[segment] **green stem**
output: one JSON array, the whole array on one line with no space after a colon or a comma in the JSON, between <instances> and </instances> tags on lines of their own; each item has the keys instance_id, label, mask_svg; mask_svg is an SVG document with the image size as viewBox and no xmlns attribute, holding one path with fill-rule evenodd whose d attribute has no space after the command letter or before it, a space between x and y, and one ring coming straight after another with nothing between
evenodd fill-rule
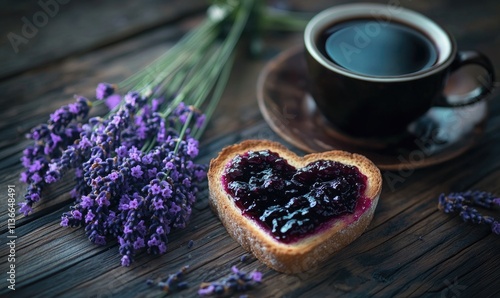
<instances>
[{"instance_id":1,"label":"green stem","mask_svg":"<svg viewBox=\"0 0 500 298\"><path fill-rule=\"evenodd\" d=\"M232 55L227 62L224 67L221 73L216 85L210 101L205 111L205 120L200 128L195 129L193 132L193 136L195 139L199 139L205 130L208 123L208 119L212 119L211 118L221 98L227 84L231 71L234 61L234 55Z\"/></svg>"},{"instance_id":2,"label":"green stem","mask_svg":"<svg viewBox=\"0 0 500 298\"><path fill-rule=\"evenodd\" d=\"M193 30L188 33L167 52L152 62L140 72L118 84L121 87L129 86L133 85L132 90L143 90L152 85L152 76L154 81L158 82L163 80L171 74L175 72L175 68L179 68L185 63L189 62L193 51L197 47L201 44L210 44L216 36L216 31L217 24L209 20L207 20L196 29Z\"/></svg>"}]
</instances>

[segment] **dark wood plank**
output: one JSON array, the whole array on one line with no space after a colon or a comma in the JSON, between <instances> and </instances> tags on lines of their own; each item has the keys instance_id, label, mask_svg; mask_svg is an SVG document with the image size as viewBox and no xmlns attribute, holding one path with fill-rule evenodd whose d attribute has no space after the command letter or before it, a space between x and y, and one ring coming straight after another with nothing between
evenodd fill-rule
<instances>
[{"instance_id":1,"label":"dark wood plank","mask_svg":"<svg viewBox=\"0 0 500 298\"><path fill-rule=\"evenodd\" d=\"M489 254L480 253L486 244L492 252L500 249L500 240L486 231L462 223L456 218L446 216L437 211L435 194L443 188L467 180L466 176L452 177L445 185L436 185L430 189L415 187L405 191L405 196L385 190L375 218L367 232L358 240L330 260L317 271L291 276L282 275L267 269L257 261L243 264L243 268L264 270L266 282L254 295L262 294L268 297L282 294L284 288L291 297L334 293L396 295L415 295L446 290L446 282L469 275L475 276L470 269L485 270L494 274L498 261ZM195 285L204 280L223 276L230 266L238 263L239 257L246 253L226 234L224 229L204 203L196 209L190 229L171 235L169 253L162 257L146 257L139 259L130 269L120 268L116 244L100 248L92 245L86 240L81 229L72 231L58 227L57 220L62 209L39 219L32 225L40 228L25 233L27 226L20 229L21 239L27 239L18 250L23 264L29 264L30 271L18 273L26 278L28 287L23 288L20 282L21 293L28 295L35 289L53 295L80 293L84 288L93 293L128 293L147 296L157 292L144 285L147 278L161 278L187 264L192 265L193 275L187 280ZM235 139L233 135L213 143L209 147L219 148L260 132L267 125L261 123L253 126ZM429 186L434 178L423 170L409 179L408 184L413 185L415 179ZM471 294L487 285L485 280L473 279L474 283L467 286ZM498 163L476 178L483 182L485 177L492 177L491 169L498 176L500 170ZM195 244L190 251L186 247L188 240L194 240ZM190 296L197 289L190 289L184 294ZM468 260L473 263L468 266L456 266L466 264ZM118 281L109 286L109 279ZM79 278L65 279L76 274ZM447 174L444 167L441 174ZM474 183L466 187L475 187ZM94 281L94 276L101 277ZM50 259L48 263L41 260Z\"/></svg>"},{"instance_id":2,"label":"dark wood plank","mask_svg":"<svg viewBox=\"0 0 500 298\"><path fill-rule=\"evenodd\" d=\"M192 267L186 278L191 287L175 296L194 297L200 282L215 280L227 274L233 264L245 270L261 270L264 274L264 284L249 293L254 297L409 296L457 296L498 297L500 293L496 283L500 278L499 265L500 237L491 234L486 227L472 226L463 222L456 216L448 216L437 210L437 197L440 193L477 188L500 193L500 159L500 96L497 91L492 96L490 117L485 134L478 144L463 156L445 163L420 170L382 173L402 176L404 180L393 186L384 181L382 196L373 221L364 235L315 270L301 274L287 275L272 271L250 256L249 261L241 264L240 256L248 254L227 233L217 218L208 207L206 190L202 192L188 228L169 235L169 253L158 257L143 255L129 268L121 268L117 244L112 242L102 247L92 245L86 238L82 229L59 228L59 217L69 207L70 178L47 191L48 202L38 205L34 216L17 218L17 290L14 297L89 297L106 296L129 297L156 297L162 295L160 290L146 286L146 280L164 278L188 263ZM0 100L0 179L4 185L15 184L18 198L21 202L24 186L17 182L21 168L18 161L23 147L27 145L22 135L35 124L46 120L50 112L62 104L71 103L74 92L91 97L96 84L101 81L119 81L166 50L188 29L199 22L199 17L161 27L111 45L73 56L50 65L37 68L0 82L4 97ZM287 144L270 129L261 116L255 100L255 84L260 71L267 61L280 51L301 42L300 34L283 35L279 34L265 40L264 54L257 58L248 58L242 50L237 61L237 68L246 70L235 72L202 142L200 162L207 162L225 146L250 138L272 139ZM453 32L462 48L479 48L491 57L496 68L500 70L500 40L496 39L500 24L496 16L500 10L497 1L484 1L482 8L464 0L453 2L443 0L431 2L400 1L405 5L430 15ZM290 6L311 11L331 5L331 1L290 1ZM6 239L6 209L3 204L0 208L0 239ZM8 247L0 245L0 268L7 268ZM3 282L0 287L0 296L11 294ZM193 248L186 248L189 240L194 240Z\"/></svg>"},{"instance_id":3,"label":"dark wood plank","mask_svg":"<svg viewBox=\"0 0 500 298\"><path fill-rule=\"evenodd\" d=\"M50 63L68 56L82 53L114 43L124 39L178 20L186 16L203 11L207 6L207 1L201 0L182 1L174 0L165 1L161 0L135 1L92 1L46 0L14 1L3 1L0 7L1 15L0 20L0 34L2 38L0 44L0 78L7 77L38 66Z\"/></svg>"}]
</instances>

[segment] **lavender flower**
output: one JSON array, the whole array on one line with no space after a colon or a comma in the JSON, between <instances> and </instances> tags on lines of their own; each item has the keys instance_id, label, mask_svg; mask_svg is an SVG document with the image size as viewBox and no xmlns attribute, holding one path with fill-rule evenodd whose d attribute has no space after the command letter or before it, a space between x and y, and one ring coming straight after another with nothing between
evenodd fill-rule
<instances>
[{"instance_id":1,"label":"lavender flower","mask_svg":"<svg viewBox=\"0 0 500 298\"><path fill-rule=\"evenodd\" d=\"M212 282L206 282L201 284L198 293L201 296L225 296L230 295L236 292L243 292L251 289L262 282L262 273L257 271L253 271L249 273L245 273L234 266L231 269L232 272L226 277L218 281Z\"/></svg>"},{"instance_id":2,"label":"lavender flower","mask_svg":"<svg viewBox=\"0 0 500 298\"><path fill-rule=\"evenodd\" d=\"M492 224L492 232L498 235L500 235L500 222L496 221L495 220Z\"/></svg>"},{"instance_id":3,"label":"lavender flower","mask_svg":"<svg viewBox=\"0 0 500 298\"><path fill-rule=\"evenodd\" d=\"M99 83L96 89L96 99L101 100L105 99L115 93L115 88L113 85L106 83Z\"/></svg>"},{"instance_id":4,"label":"lavender flower","mask_svg":"<svg viewBox=\"0 0 500 298\"><path fill-rule=\"evenodd\" d=\"M122 99L120 95L118 94L114 94L109 96L105 99L105 102L109 110L112 110L119 105Z\"/></svg>"},{"instance_id":5,"label":"lavender flower","mask_svg":"<svg viewBox=\"0 0 500 298\"><path fill-rule=\"evenodd\" d=\"M33 140L33 144L29 146L24 150L21 160L25 169L21 174L20 180L28 185L27 193L25 195L25 202L21 203L20 211L26 215L32 212L33 204L40 200L42 191L46 185L60 180L61 176L58 172L56 164L60 161L65 149L79 139L80 135L83 131L81 122L88 114L92 105L86 98L77 96L75 103L64 106L58 109L52 114L46 124L42 124L32 129L27 138Z\"/></svg>"},{"instance_id":6,"label":"lavender flower","mask_svg":"<svg viewBox=\"0 0 500 298\"><path fill-rule=\"evenodd\" d=\"M467 192L456 193L452 193L448 195L441 194L438 199L438 209L448 214L454 213L458 213L464 222L471 222L475 224L485 224L490 225L493 233L500 235L500 223L490 216L484 216L476 209L471 206L478 206L484 208L490 209L500 205L500 199L492 193L481 191L465 191Z\"/></svg>"},{"instance_id":7,"label":"lavender flower","mask_svg":"<svg viewBox=\"0 0 500 298\"><path fill-rule=\"evenodd\" d=\"M100 246L114 240L118 241L122 266L130 266L139 252L146 251L151 254L164 254L168 248L168 236L171 230L185 228L190 218L192 206L195 202L199 184L206 179L206 165L197 164L195 160L199 152L199 138L222 93L231 69L230 57L252 12L262 11L254 7L254 1L240 1L229 3L216 1L213 5L228 12L221 17L204 23L192 34L187 35L178 46L156 60L154 67L142 70L119 84L120 88L129 92L118 95L117 86L102 82L97 86L95 94L96 104L106 104L111 109L106 116L87 118L92 103L86 99L78 96L75 103L62 107L51 114L48 122L33 129L29 135L32 143L24 152L22 162L25 169L21 175L21 180L28 184L25 200L20 209L26 215L32 212L33 205L43 198L43 189L49 184L55 183L70 172L74 171L74 187L70 193L75 202L62 216L60 224L65 227L83 227L89 240ZM221 41L218 34L205 34L221 27L222 22L232 24Z\"/></svg>"},{"instance_id":8,"label":"lavender flower","mask_svg":"<svg viewBox=\"0 0 500 298\"><path fill-rule=\"evenodd\" d=\"M152 280L147 280L147 284L151 286L155 285L162 289L163 291L167 293L171 293L175 291L179 291L187 288L188 284L184 281L183 280L187 271L189 270L189 265L183 266L180 270L175 273L171 274L169 274L167 278L156 283Z\"/></svg>"},{"instance_id":9,"label":"lavender flower","mask_svg":"<svg viewBox=\"0 0 500 298\"><path fill-rule=\"evenodd\" d=\"M181 122L178 109L185 110L185 105L180 105L166 120L153 110L152 104L136 92L129 92L125 97L125 104L107 118L91 118L79 140L65 150L60 162L52 164L52 171L60 176L73 167L78 171L77 184L73 192L76 200L70 211L63 214L60 226L71 227L84 226L88 239L98 245L105 245L110 238L116 238L120 244L119 251L122 256L121 262L122 266L129 266L139 251L145 250L151 254L162 254L167 251L168 235L172 229L185 227L191 215L191 207L195 201L199 183L205 179L206 166L192 162L198 153L198 141L189 136L189 129L182 137L174 127ZM165 123L165 134L159 138L160 123ZM156 109L161 108L156 101ZM151 148L144 151L138 148Z\"/></svg>"}]
</instances>

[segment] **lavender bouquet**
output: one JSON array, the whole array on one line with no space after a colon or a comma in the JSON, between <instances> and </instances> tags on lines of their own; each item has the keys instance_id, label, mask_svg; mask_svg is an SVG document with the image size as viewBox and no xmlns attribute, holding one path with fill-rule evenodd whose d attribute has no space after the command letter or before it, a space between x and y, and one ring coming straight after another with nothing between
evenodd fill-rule
<instances>
[{"instance_id":1,"label":"lavender bouquet","mask_svg":"<svg viewBox=\"0 0 500 298\"><path fill-rule=\"evenodd\" d=\"M184 228L190 218L192 205L196 200L199 184L206 179L206 165L196 163L195 159L198 153L198 141L222 94L230 72L234 49L252 14L262 18L261 2L248 0L237 1L214 1L210 7L205 21L189 33L165 54L137 74L116 85L102 83L97 86L95 100L90 100L82 96L76 96L76 101L60 108L50 115L48 122L33 128L27 137L33 142L23 151L21 180L28 185L24 203L20 203L20 210L25 216L33 212L35 204L42 199L44 189L71 172L75 177L71 196L75 203L62 215L61 227L84 227L86 235L94 244L103 245L112 240L118 240L122 266L129 266L138 252L145 250L151 254L164 254L167 249L167 236L172 229ZM89 111L98 104L107 104L111 111L105 116L88 118ZM274 24L283 24L278 17Z\"/></svg>"}]
</instances>

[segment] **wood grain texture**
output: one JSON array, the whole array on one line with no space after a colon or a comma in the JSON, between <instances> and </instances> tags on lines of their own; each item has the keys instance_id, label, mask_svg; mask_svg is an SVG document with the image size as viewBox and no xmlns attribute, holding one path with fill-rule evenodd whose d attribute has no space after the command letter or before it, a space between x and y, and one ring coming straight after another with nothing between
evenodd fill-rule
<instances>
[{"instance_id":1,"label":"wood grain texture","mask_svg":"<svg viewBox=\"0 0 500 298\"><path fill-rule=\"evenodd\" d=\"M54 0L40 0L18 1L8 0L1 3L0 37L0 78L5 77L73 55L77 55L115 43L134 35L177 21L190 14L204 10L208 1L200 0L181 1L176 0L118 1L114 0L110 1Z\"/></svg>"},{"instance_id":2,"label":"wood grain texture","mask_svg":"<svg viewBox=\"0 0 500 298\"><path fill-rule=\"evenodd\" d=\"M82 229L67 229L59 226L60 214L69 208L70 177L46 191L45 202L37 205L35 214L28 217L18 216L16 224L16 254L17 284L15 293L8 291L4 273L0 283L0 297L162 297L161 290L146 286L146 280L164 278L189 263L191 268L185 279L191 286L173 297L195 297L199 282L215 280L226 275L233 265L248 271L256 269L264 273L262 286L248 293L254 297L410 297L499 297L500 237L490 233L487 228L464 223L456 216L447 216L437 210L437 196L443 192L482 189L500 194L500 92L494 91L490 103L490 115L485 134L476 146L460 157L438 165L418 170L383 171L383 191L372 223L363 235L314 271L292 275L281 274L271 270L251 256L242 264L240 257L247 254L227 233L207 204L207 189L202 190L188 228L170 234L168 253L157 258L143 254L128 268L121 267L117 244L112 242L102 247L92 245L86 238ZM166 50L185 32L200 21L199 10L202 1L171 1L151 1L145 9L156 15L155 22L138 16L121 33L105 32L89 38L85 43L57 53L46 53L60 39L65 39L64 28L58 28L53 35L36 35L46 46L35 50L35 39L29 43L37 54L10 56L0 55L0 92L0 243L0 271L5 272L8 267L6 186L15 183L17 200L21 201L25 186L18 182L21 151L28 144L23 136L35 124L45 121L52 110L71 101L74 93L91 96L97 83L119 81ZM202 141L199 161L206 163L224 147L250 138L266 138L289 145L274 133L260 115L255 98L256 80L263 66L279 52L301 42L301 35L297 34L269 34L264 41L263 56L250 58L243 49L239 53L230 83ZM479 49L490 57L496 69L500 72L500 18L500 3L495 0L482 1L481 5L468 1L401 1L403 5L427 14L451 31L462 49ZM97 21L102 12L92 6L98 1L75 1L66 8L74 15ZM342 1L288 1L288 7L313 12ZM36 1L16 2L11 10L1 10L1 15L23 15L37 10ZM130 16L136 5L128 2L121 6L105 6L100 9L117 15ZM98 22L79 20L82 30L97 31ZM19 25L17 18L1 18L8 31ZM186 246L191 239L195 242L191 249ZM491 213L500 219L500 210ZM296 153L304 154L295 148L290 148ZM66 14L61 7L60 18Z\"/></svg>"}]
</instances>

